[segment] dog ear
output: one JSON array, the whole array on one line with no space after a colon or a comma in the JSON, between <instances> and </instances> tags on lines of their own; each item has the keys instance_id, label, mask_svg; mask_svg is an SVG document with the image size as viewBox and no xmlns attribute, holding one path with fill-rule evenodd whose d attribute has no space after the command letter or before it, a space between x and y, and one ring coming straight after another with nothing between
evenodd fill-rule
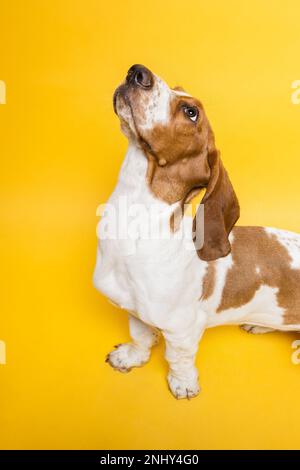
<instances>
[{"instance_id":1,"label":"dog ear","mask_svg":"<svg viewBox=\"0 0 300 470\"><path fill-rule=\"evenodd\" d=\"M203 260L210 261L223 257L230 253L231 247L228 238L231 231L238 219L240 214L239 205L237 198L227 173L221 161L218 150L214 149L208 154L208 162L210 169L210 176L206 192L201 202L204 207L204 241L202 246L199 250L195 242L198 256ZM197 229L200 230L200 227L197 228L197 213L193 223L194 243L197 238Z\"/></svg>"}]
</instances>

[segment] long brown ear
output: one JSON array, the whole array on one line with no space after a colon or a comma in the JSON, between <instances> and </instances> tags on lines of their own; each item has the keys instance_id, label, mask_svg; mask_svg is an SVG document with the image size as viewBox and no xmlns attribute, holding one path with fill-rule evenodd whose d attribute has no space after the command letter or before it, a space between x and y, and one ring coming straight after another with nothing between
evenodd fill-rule
<instances>
[{"instance_id":1,"label":"long brown ear","mask_svg":"<svg viewBox=\"0 0 300 470\"><path fill-rule=\"evenodd\" d=\"M228 237L240 214L239 205L237 198L227 173L221 161L218 151L214 149L208 156L208 162L211 172L206 192L201 202L204 206L204 242L202 247L196 251L201 260L210 261L225 256L230 253L231 248ZM193 231L195 235L194 240L197 239L197 231L196 216L194 220Z\"/></svg>"}]
</instances>

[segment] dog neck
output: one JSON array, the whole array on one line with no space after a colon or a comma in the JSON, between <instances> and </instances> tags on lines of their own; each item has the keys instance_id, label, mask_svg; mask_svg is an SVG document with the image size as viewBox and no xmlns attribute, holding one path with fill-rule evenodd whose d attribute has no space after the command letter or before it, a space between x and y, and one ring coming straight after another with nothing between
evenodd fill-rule
<instances>
[{"instance_id":1,"label":"dog neck","mask_svg":"<svg viewBox=\"0 0 300 470\"><path fill-rule=\"evenodd\" d=\"M135 142L130 142L120 171L118 183L116 189L119 195L126 195L131 203L139 203L148 207L152 205L156 205L156 208L169 214L175 208L154 195L149 186L147 175L149 162L147 157L143 150Z\"/></svg>"},{"instance_id":2,"label":"dog neck","mask_svg":"<svg viewBox=\"0 0 300 470\"><path fill-rule=\"evenodd\" d=\"M130 144L120 170L118 182L106 205L107 210L112 216L113 224L109 216L101 219L98 229L98 237L103 240L105 231L112 225L108 232L113 231L114 239L120 237L123 253L128 254L135 253L137 249L136 243L138 239L152 240L164 249L178 251L181 245L188 244L189 252L195 254L192 239L192 217L186 215L178 217L179 223L178 230L174 231L174 215L178 208L181 210L180 202L169 204L157 198L152 192L147 181L148 159L141 148L136 145ZM169 240L174 240L170 245Z\"/></svg>"}]
</instances>

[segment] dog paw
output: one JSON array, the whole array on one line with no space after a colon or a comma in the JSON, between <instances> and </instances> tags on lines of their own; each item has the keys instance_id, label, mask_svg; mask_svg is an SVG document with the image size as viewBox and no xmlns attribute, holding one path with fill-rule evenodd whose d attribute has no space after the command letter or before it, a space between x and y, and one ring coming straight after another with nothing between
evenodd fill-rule
<instances>
[{"instance_id":1,"label":"dog paw","mask_svg":"<svg viewBox=\"0 0 300 470\"><path fill-rule=\"evenodd\" d=\"M190 399L197 396L200 391L200 389L197 378L193 379L180 379L169 373L168 378L168 382L169 388L171 392L176 399Z\"/></svg>"},{"instance_id":2,"label":"dog paw","mask_svg":"<svg viewBox=\"0 0 300 470\"><path fill-rule=\"evenodd\" d=\"M139 367L145 364L149 359L150 355L150 351L139 348L136 345L128 343L124 343L115 346L116 349L107 355L106 360L113 368L121 372L125 373L130 371L134 367Z\"/></svg>"},{"instance_id":3,"label":"dog paw","mask_svg":"<svg viewBox=\"0 0 300 470\"><path fill-rule=\"evenodd\" d=\"M252 325L246 324L242 325L241 324L240 328L245 331L252 334L262 334L274 331L273 329L269 328Z\"/></svg>"}]
</instances>

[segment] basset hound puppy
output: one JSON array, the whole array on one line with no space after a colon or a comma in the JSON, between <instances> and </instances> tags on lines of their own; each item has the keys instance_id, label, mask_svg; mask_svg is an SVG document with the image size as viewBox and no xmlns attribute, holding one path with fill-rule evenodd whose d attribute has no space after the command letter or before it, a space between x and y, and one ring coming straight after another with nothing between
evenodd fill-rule
<instances>
[{"instance_id":1,"label":"basset hound puppy","mask_svg":"<svg viewBox=\"0 0 300 470\"><path fill-rule=\"evenodd\" d=\"M128 139L129 145L116 187L105 207L98 229L99 240L94 278L94 286L116 304L129 312L130 343L118 345L107 357L108 364L123 373L147 363L153 346L161 333L167 346L165 356L169 365L168 382L170 390L176 398L191 398L199 393L198 375L195 360L199 342L206 328L231 324L241 324L245 330L256 334L275 330L300 331L300 235L279 229L250 226L234 226L239 217L239 204L234 190L216 147L213 131L201 103L180 89L170 89L166 83L144 66L134 65L129 69L126 79L115 91L113 102L115 111L121 121L121 129ZM195 217L185 210L186 205L203 187L206 191Z\"/></svg>"}]
</instances>

